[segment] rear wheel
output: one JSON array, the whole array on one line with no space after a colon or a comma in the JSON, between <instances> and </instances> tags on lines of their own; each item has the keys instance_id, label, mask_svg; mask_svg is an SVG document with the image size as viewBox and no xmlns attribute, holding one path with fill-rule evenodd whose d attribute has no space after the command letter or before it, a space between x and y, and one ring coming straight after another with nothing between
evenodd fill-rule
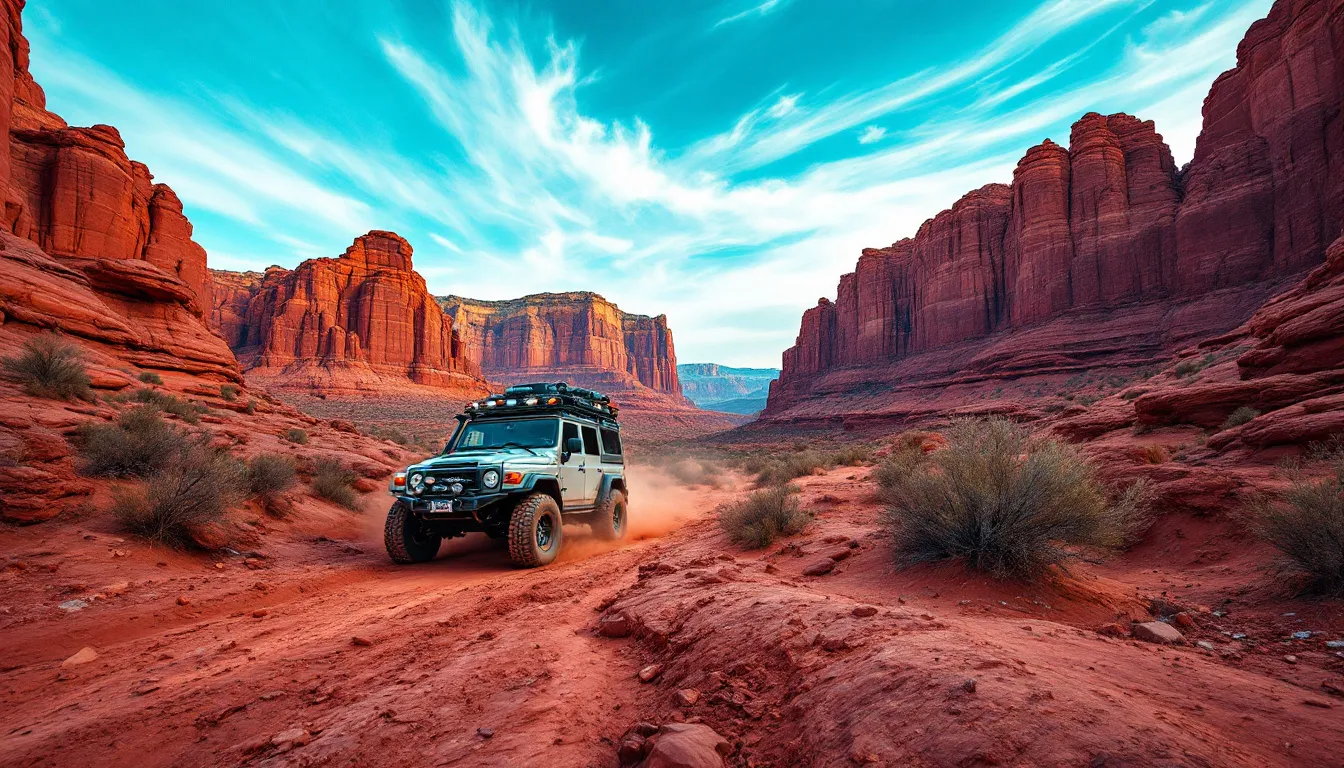
<instances>
[{"instance_id":1,"label":"rear wheel","mask_svg":"<svg viewBox=\"0 0 1344 768\"><path fill-rule=\"evenodd\" d=\"M594 512L591 521L591 529L598 538L605 540L618 540L625 537L627 528L627 502L624 492L618 489L612 489L608 494L606 502Z\"/></svg>"},{"instance_id":2,"label":"rear wheel","mask_svg":"<svg viewBox=\"0 0 1344 768\"><path fill-rule=\"evenodd\" d=\"M526 497L515 506L511 516L509 530L509 552L514 562L524 567L534 567L546 565L553 561L561 548L563 538L561 510L553 497L543 493L535 493Z\"/></svg>"},{"instance_id":3,"label":"rear wheel","mask_svg":"<svg viewBox=\"0 0 1344 768\"><path fill-rule=\"evenodd\" d=\"M394 562L401 564L421 563L432 560L438 552L442 537L421 520L414 515L404 503L397 501L390 508L385 525L385 546L389 555Z\"/></svg>"}]
</instances>

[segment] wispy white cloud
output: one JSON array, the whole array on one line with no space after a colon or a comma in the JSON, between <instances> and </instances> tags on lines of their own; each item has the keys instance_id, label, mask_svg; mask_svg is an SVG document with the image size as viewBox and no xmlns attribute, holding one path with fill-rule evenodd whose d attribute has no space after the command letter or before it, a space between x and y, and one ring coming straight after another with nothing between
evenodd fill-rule
<instances>
[{"instance_id":1,"label":"wispy white cloud","mask_svg":"<svg viewBox=\"0 0 1344 768\"><path fill-rule=\"evenodd\" d=\"M765 0L763 2L719 19L713 26L716 28L752 17L761 17L779 9L783 5L787 4L788 0Z\"/></svg>"},{"instance_id":2,"label":"wispy white cloud","mask_svg":"<svg viewBox=\"0 0 1344 768\"><path fill-rule=\"evenodd\" d=\"M886 134L886 128L871 125L864 128L860 133L858 138L858 142L865 145L875 143L881 141Z\"/></svg>"}]
</instances>

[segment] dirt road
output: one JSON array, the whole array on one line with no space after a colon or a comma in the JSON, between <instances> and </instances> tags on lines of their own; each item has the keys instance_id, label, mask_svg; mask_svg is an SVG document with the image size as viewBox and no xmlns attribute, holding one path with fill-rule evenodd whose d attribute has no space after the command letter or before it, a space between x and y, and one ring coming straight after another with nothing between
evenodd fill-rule
<instances>
[{"instance_id":1,"label":"dirt road","mask_svg":"<svg viewBox=\"0 0 1344 768\"><path fill-rule=\"evenodd\" d=\"M802 497L818 521L793 541L751 553L730 547L709 518L614 550L573 531L562 561L542 570L515 570L503 550L482 537L451 542L437 561L419 567L393 568L370 532L376 515L319 536L295 528L265 536L263 552L201 558L124 542L97 524L0 531L5 567L0 585L0 764L7 766L419 765L616 766L616 740L635 722L701 719L734 742L733 765L1328 765L1344 744L1343 701L1321 684L1339 678L1342 663L1324 643L1344 629L1336 603L1265 602L1238 586L1262 578L1224 533L1206 522L1160 531L1159 545L1141 547L1120 562L1038 587L993 584L953 567L894 572L863 470L843 469L801 481ZM1219 604L1221 614L1199 613L1180 648L1104 636L1096 628L1129 616L1142 619L1158 596L1178 604ZM661 495L678 509L708 509L737 490ZM629 617L631 637L607 638L594 631L601 617ZM803 571L841 548L831 572L811 577ZM641 684L637 671L660 664L657 679ZM1290 639L1300 627L1314 631L1310 640ZM84 647L97 657L73 664Z\"/></svg>"}]
</instances>

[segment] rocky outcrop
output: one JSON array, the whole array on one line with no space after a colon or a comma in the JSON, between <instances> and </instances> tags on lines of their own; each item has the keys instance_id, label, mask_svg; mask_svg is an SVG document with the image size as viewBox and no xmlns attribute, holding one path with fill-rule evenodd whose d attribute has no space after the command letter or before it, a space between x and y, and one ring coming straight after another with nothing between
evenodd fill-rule
<instances>
[{"instance_id":1,"label":"rocky outcrop","mask_svg":"<svg viewBox=\"0 0 1344 768\"><path fill-rule=\"evenodd\" d=\"M782 375L772 391L767 416L780 417L804 403L861 387L881 389L939 377L1001 376L1160 360L1191 340L1223 333L1245 320L1260 302L1319 261L1344 222L1344 117L1344 0L1278 0L1267 18L1253 25L1238 50L1238 66L1218 79L1205 104L1205 121L1192 164L1180 171L1153 124L1128 115L1087 114L1073 126L1068 150L1048 140L1028 151L1016 168L1011 186L990 185L969 194L921 227L915 237L886 248L865 250L854 272L841 278L835 302L825 299L805 312L796 344L785 352Z\"/></svg>"},{"instance_id":2,"label":"rocky outcrop","mask_svg":"<svg viewBox=\"0 0 1344 768\"><path fill-rule=\"evenodd\" d=\"M476 391L485 389L477 364L468 358L454 323L429 294L424 279L413 270L411 245L393 232L373 231L358 238L340 257L307 260L292 271L272 266L264 275L215 272L219 287L213 294L211 318L232 345L249 374L284 388L324 391L366 390L411 383Z\"/></svg>"},{"instance_id":3,"label":"rocky outcrop","mask_svg":"<svg viewBox=\"0 0 1344 768\"><path fill-rule=\"evenodd\" d=\"M0 165L0 188L6 192L4 249L0 254L0 321L58 330L112 347L105 353L137 366L212 375L227 380L239 379L238 366L227 346L206 324L202 311L210 290L205 250L192 240L192 228L175 193L165 185L154 183L148 168L127 158L119 132L110 126L72 127L45 109L45 95L28 72L28 44L21 34L22 0L4 0L0 14L0 32L9 55L0 54L0 136L6 147Z\"/></svg>"},{"instance_id":4,"label":"rocky outcrop","mask_svg":"<svg viewBox=\"0 0 1344 768\"><path fill-rule=\"evenodd\" d=\"M730 367L712 363L678 364L677 369L683 393L698 405L736 399L751 396L765 396L769 385L779 374L779 369Z\"/></svg>"},{"instance_id":5,"label":"rocky outcrop","mask_svg":"<svg viewBox=\"0 0 1344 768\"><path fill-rule=\"evenodd\" d=\"M467 353L493 382L512 383L542 380L562 380L615 393L648 390L681 398L672 334L664 315L653 317L629 314L597 294L585 292L535 294L508 301L481 301L455 296L439 297L439 301L461 332Z\"/></svg>"}]
</instances>

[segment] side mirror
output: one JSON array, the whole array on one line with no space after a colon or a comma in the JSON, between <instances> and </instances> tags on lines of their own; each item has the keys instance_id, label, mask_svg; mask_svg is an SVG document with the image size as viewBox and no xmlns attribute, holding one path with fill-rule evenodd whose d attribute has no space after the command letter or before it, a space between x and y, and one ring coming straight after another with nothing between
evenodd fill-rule
<instances>
[{"instance_id":1,"label":"side mirror","mask_svg":"<svg viewBox=\"0 0 1344 768\"><path fill-rule=\"evenodd\" d=\"M581 453L583 449L582 439L574 436L565 440L565 460L568 460L569 454Z\"/></svg>"}]
</instances>

